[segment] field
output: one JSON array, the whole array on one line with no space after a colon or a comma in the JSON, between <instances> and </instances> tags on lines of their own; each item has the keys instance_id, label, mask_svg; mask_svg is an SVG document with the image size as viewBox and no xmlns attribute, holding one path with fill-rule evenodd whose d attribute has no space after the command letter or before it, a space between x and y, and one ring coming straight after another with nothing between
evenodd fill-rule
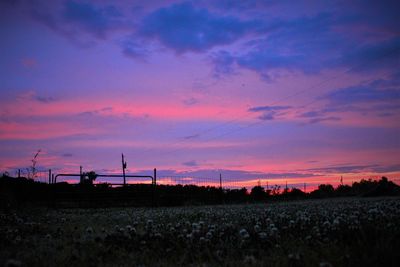
<instances>
[{"instance_id":1,"label":"field","mask_svg":"<svg viewBox=\"0 0 400 267\"><path fill-rule=\"evenodd\" d=\"M0 214L0 264L7 266L175 266L319 266L398 266L400 259L400 198L348 198L340 199L314 200L260 204L215 206L202 206L167 208L118 208L96 209L66 209L26 208Z\"/></svg>"}]
</instances>

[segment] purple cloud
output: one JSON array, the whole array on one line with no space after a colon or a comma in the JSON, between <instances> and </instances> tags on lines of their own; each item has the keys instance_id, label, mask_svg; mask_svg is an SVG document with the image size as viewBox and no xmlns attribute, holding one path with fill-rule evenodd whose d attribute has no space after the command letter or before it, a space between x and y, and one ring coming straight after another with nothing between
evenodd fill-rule
<instances>
[{"instance_id":1,"label":"purple cloud","mask_svg":"<svg viewBox=\"0 0 400 267\"><path fill-rule=\"evenodd\" d=\"M73 1L70 0L65 3L63 12L63 16L65 20L76 24L92 34L96 37L102 39L106 38L106 33L112 26L114 22L113 19L121 17L122 13L114 6L97 7L89 3L85 3Z\"/></svg>"},{"instance_id":2,"label":"purple cloud","mask_svg":"<svg viewBox=\"0 0 400 267\"><path fill-rule=\"evenodd\" d=\"M292 108L290 107L292 106L259 106L257 107L250 108L249 107L248 112L262 112L262 113L259 117L258 115L258 119L263 120L272 120L276 119L276 117L284 115L287 112L281 112Z\"/></svg>"},{"instance_id":3,"label":"purple cloud","mask_svg":"<svg viewBox=\"0 0 400 267\"><path fill-rule=\"evenodd\" d=\"M199 165L198 164L195 160L190 160L192 161L183 162L182 164L185 166L191 167L195 167Z\"/></svg>"},{"instance_id":4,"label":"purple cloud","mask_svg":"<svg viewBox=\"0 0 400 267\"><path fill-rule=\"evenodd\" d=\"M141 26L138 33L141 37L152 39L156 39L165 46L170 48L178 53L193 52L203 52L218 45L230 44L257 28L257 22L248 20L246 21L230 16L222 16L211 13L205 8L196 8L190 3L184 3L180 4L176 4L156 10L143 19Z\"/></svg>"}]
</instances>

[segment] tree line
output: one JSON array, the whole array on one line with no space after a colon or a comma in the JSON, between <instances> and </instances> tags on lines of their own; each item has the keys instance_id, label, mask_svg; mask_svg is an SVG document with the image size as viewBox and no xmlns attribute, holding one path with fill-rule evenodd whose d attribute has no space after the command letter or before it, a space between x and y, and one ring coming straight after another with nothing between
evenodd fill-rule
<instances>
[{"instance_id":1,"label":"tree line","mask_svg":"<svg viewBox=\"0 0 400 267\"><path fill-rule=\"evenodd\" d=\"M307 193L297 188L286 188L282 190L277 185L268 190L261 186L255 186L249 190L245 187L238 189L231 189L208 186L184 185L167 185L131 184L121 187L113 187L107 183L95 185L91 183L71 184L64 182L53 184L40 183L28 178L14 178L4 173L0 178L0 197L1 207L6 208L10 206L39 203L47 205L56 205L62 203L71 204L75 203L92 206L113 206L117 205L136 206L168 206L214 204L250 203L287 200L295 200L315 198L349 197L354 196L364 197L383 196L400 196L400 187L384 176L379 180L363 179L350 185L342 184L336 187L329 184L320 184L317 189Z\"/></svg>"}]
</instances>

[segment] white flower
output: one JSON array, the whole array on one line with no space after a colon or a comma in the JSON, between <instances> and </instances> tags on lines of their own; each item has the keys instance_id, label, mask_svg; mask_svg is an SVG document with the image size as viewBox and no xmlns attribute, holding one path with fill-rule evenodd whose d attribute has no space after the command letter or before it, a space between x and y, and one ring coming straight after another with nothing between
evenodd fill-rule
<instances>
[{"instance_id":1,"label":"white flower","mask_svg":"<svg viewBox=\"0 0 400 267\"><path fill-rule=\"evenodd\" d=\"M241 238L246 239L248 239L250 236L246 229L241 229L239 232L239 233L241 237Z\"/></svg>"},{"instance_id":2,"label":"white flower","mask_svg":"<svg viewBox=\"0 0 400 267\"><path fill-rule=\"evenodd\" d=\"M268 236L266 232L260 232L258 235L260 239L264 241L267 240Z\"/></svg>"},{"instance_id":3,"label":"white flower","mask_svg":"<svg viewBox=\"0 0 400 267\"><path fill-rule=\"evenodd\" d=\"M200 225L196 223L193 223L192 225L192 229L196 230L200 230Z\"/></svg>"},{"instance_id":4,"label":"white flower","mask_svg":"<svg viewBox=\"0 0 400 267\"><path fill-rule=\"evenodd\" d=\"M254 265L256 264L256 260L254 256L252 255L246 255L243 261L244 264L247 265Z\"/></svg>"},{"instance_id":5,"label":"white flower","mask_svg":"<svg viewBox=\"0 0 400 267\"><path fill-rule=\"evenodd\" d=\"M206 238L208 239L212 239L213 236L211 232L210 231L206 233Z\"/></svg>"},{"instance_id":6,"label":"white flower","mask_svg":"<svg viewBox=\"0 0 400 267\"><path fill-rule=\"evenodd\" d=\"M90 235L91 233L92 235L93 231L92 226L91 228L90 226L86 228L86 233Z\"/></svg>"}]
</instances>

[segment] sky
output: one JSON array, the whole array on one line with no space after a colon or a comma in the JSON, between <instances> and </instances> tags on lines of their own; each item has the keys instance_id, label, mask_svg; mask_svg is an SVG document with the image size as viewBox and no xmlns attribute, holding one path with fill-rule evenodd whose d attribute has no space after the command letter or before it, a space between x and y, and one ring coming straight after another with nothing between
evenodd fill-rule
<instances>
[{"instance_id":1,"label":"sky","mask_svg":"<svg viewBox=\"0 0 400 267\"><path fill-rule=\"evenodd\" d=\"M0 170L15 175L17 169L25 170L38 150L37 168L41 170L52 169L54 173L79 172L79 167L101 173L121 173L121 152L125 155L128 165L127 172L133 174L151 174L156 167L160 178L168 176L219 178L219 172L227 180L284 182L293 183L338 183L342 175L346 183L361 178L386 176L393 179L400 178L400 19L398 1L256 1L152 1L5 0L0 2Z\"/></svg>"}]
</instances>

